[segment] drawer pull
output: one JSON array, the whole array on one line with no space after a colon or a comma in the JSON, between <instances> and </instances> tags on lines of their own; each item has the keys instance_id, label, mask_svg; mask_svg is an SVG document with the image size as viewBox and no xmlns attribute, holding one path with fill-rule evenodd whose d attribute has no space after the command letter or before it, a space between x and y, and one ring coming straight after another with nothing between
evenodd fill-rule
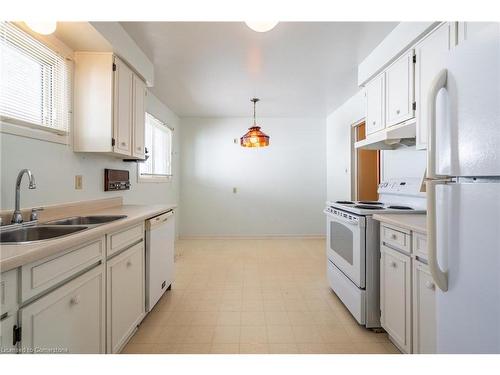
<instances>
[{"instance_id":1,"label":"drawer pull","mask_svg":"<svg viewBox=\"0 0 500 375\"><path fill-rule=\"evenodd\" d=\"M396 114L399 115L400 114L400 110L398 110L400 109L396 110Z\"/></svg>"},{"instance_id":2,"label":"drawer pull","mask_svg":"<svg viewBox=\"0 0 500 375\"><path fill-rule=\"evenodd\" d=\"M376 121L373 121L372 124L375 125L376 125Z\"/></svg>"},{"instance_id":3,"label":"drawer pull","mask_svg":"<svg viewBox=\"0 0 500 375\"><path fill-rule=\"evenodd\" d=\"M130 260L128 260L126 264L127 268L128 267L132 266L132 261Z\"/></svg>"},{"instance_id":4,"label":"drawer pull","mask_svg":"<svg viewBox=\"0 0 500 375\"><path fill-rule=\"evenodd\" d=\"M396 234L392 234L391 237L394 241L395 240L397 239L397 235Z\"/></svg>"},{"instance_id":5,"label":"drawer pull","mask_svg":"<svg viewBox=\"0 0 500 375\"><path fill-rule=\"evenodd\" d=\"M390 265L392 268L396 268L397 267L397 263L393 261L390 263Z\"/></svg>"},{"instance_id":6,"label":"drawer pull","mask_svg":"<svg viewBox=\"0 0 500 375\"><path fill-rule=\"evenodd\" d=\"M80 302L80 296L79 295L72 297L70 300L70 304L71 306L75 306L79 304Z\"/></svg>"},{"instance_id":7,"label":"drawer pull","mask_svg":"<svg viewBox=\"0 0 500 375\"><path fill-rule=\"evenodd\" d=\"M125 142L121 142L122 147L123 146L126 146L126 143Z\"/></svg>"},{"instance_id":8,"label":"drawer pull","mask_svg":"<svg viewBox=\"0 0 500 375\"><path fill-rule=\"evenodd\" d=\"M435 285L434 283L430 281L426 281L425 286L427 288L431 290L434 290L435 289Z\"/></svg>"}]
</instances>

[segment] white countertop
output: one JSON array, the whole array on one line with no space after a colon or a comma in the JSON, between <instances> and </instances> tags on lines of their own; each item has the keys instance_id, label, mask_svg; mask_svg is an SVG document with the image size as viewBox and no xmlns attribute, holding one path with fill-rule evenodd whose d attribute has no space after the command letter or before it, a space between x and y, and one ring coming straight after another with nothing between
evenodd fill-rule
<instances>
[{"instance_id":1,"label":"white countertop","mask_svg":"<svg viewBox=\"0 0 500 375\"><path fill-rule=\"evenodd\" d=\"M90 215L126 215L127 218L94 227L71 235L44 241L27 244L6 244L0 246L0 271L4 272L44 258L77 245L82 244L88 241L132 224L137 223L178 206L175 204L165 204L163 205L123 205L102 209L82 210L80 214L83 216Z\"/></svg>"},{"instance_id":2,"label":"white countertop","mask_svg":"<svg viewBox=\"0 0 500 375\"><path fill-rule=\"evenodd\" d=\"M426 214L385 214L381 213L379 214L374 214L373 217L375 220L406 229L414 231L421 233L427 233L426 222Z\"/></svg>"}]
</instances>

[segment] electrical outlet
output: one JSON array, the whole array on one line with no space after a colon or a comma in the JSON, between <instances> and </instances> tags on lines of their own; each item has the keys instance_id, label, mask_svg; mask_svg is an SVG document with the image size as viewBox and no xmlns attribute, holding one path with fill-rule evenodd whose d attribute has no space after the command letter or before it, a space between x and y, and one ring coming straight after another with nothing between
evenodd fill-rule
<instances>
[{"instance_id":1,"label":"electrical outlet","mask_svg":"<svg viewBox=\"0 0 500 375\"><path fill-rule=\"evenodd\" d=\"M233 193L236 194L237 192L237 187L233 187Z\"/></svg>"},{"instance_id":2,"label":"electrical outlet","mask_svg":"<svg viewBox=\"0 0 500 375\"><path fill-rule=\"evenodd\" d=\"M83 187L83 176L81 175L76 175L75 178L75 189L77 190L81 190Z\"/></svg>"}]
</instances>

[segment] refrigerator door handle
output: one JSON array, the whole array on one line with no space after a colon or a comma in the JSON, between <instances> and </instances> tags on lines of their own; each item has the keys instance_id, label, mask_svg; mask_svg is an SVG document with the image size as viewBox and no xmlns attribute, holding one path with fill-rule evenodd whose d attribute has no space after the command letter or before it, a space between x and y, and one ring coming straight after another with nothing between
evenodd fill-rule
<instances>
[{"instance_id":1,"label":"refrigerator door handle","mask_svg":"<svg viewBox=\"0 0 500 375\"><path fill-rule=\"evenodd\" d=\"M440 178L436 173L436 101L438 92L443 88L445 88L447 83L447 70L443 69L436 75L431 84L428 94L428 100L427 102L429 106L428 111L428 131L427 154L427 177L431 179Z\"/></svg>"}]
</instances>

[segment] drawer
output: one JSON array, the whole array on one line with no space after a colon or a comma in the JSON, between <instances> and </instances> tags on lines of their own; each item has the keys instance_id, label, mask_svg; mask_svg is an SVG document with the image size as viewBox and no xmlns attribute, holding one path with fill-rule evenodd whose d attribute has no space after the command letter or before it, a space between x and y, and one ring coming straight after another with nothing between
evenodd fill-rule
<instances>
[{"instance_id":1,"label":"drawer","mask_svg":"<svg viewBox=\"0 0 500 375\"><path fill-rule=\"evenodd\" d=\"M410 253L410 234L396 229L385 225L381 226L381 238L384 243L394 247L400 250Z\"/></svg>"},{"instance_id":2,"label":"drawer","mask_svg":"<svg viewBox=\"0 0 500 375\"><path fill-rule=\"evenodd\" d=\"M105 244L104 237L86 244L38 261L22 266L21 271L21 296L23 302L58 284L94 264L102 260Z\"/></svg>"},{"instance_id":3,"label":"drawer","mask_svg":"<svg viewBox=\"0 0 500 375\"><path fill-rule=\"evenodd\" d=\"M18 273L18 269L14 269L9 271L1 273L0 278L0 315L2 315L6 312L13 310L15 310L18 303L18 282L17 277Z\"/></svg>"},{"instance_id":4,"label":"drawer","mask_svg":"<svg viewBox=\"0 0 500 375\"><path fill-rule=\"evenodd\" d=\"M141 223L113 233L107 236L107 258L123 249L128 247L144 238L144 224L142 221Z\"/></svg>"},{"instance_id":5,"label":"drawer","mask_svg":"<svg viewBox=\"0 0 500 375\"><path fill-rule=\"evenodd\" d=\"M424 234L413 232L412 235L412 253L421 259L427 260L428 256L427 249L427 236Z\"/></svg>"}]
</instances>

